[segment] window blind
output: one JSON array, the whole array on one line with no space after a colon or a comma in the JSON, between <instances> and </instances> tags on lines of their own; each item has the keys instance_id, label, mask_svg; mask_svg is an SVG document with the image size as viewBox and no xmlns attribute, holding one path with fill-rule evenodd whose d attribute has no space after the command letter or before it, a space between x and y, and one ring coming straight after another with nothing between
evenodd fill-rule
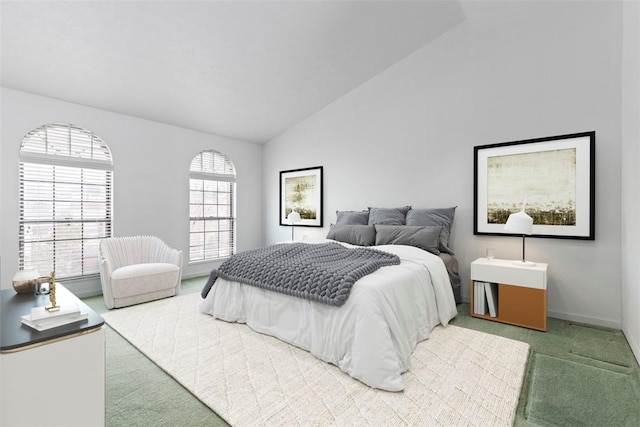
<instances>
[{"instance_id":1,"label":"window blind","mask_svg":"<svg viewBox=\"0 0 640 427\"><path fill-rule=\"evenodd\" d=\"M206 150L195 156L191 163L190 170L189 192L190 196L190 239L189 262L195 262L207 261L230 256L235 252L235 207L236 177L234 165L226 155L212 150Z\"/></svg>"},{"instance_id":2,"label":"window blind","mask_svg":"<svg viewBox=\"0 0 640 427\"><path fill-rule=\"evenodd\" d=\"M57 278L68 278L99 274L98 245L100 239L111 236L112 218L112 165L110 151L104 142L90 131L68 124L48 124L32 131L24 137L20 152L19 183L20 187L19 244L19 257L20 269L37 269L41 276L55 270Z\"/></svg>"}]
</instances>

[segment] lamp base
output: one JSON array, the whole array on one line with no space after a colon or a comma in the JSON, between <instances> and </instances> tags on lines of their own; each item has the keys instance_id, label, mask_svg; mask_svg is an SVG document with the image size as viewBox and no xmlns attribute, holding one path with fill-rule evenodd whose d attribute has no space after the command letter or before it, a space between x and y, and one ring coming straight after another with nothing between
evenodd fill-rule
<instances>
[{"instance_id":1,"label":"lamp base","mask_svg":"<svg viewBox=\"0 0 640 427\"><path fill-rule=\"evenodd\" d=\"M535 267L537 264L533 262L521 260L519 261L513 261L512 264L516 266L525 267Z\"/></svg>"}]
</instances>

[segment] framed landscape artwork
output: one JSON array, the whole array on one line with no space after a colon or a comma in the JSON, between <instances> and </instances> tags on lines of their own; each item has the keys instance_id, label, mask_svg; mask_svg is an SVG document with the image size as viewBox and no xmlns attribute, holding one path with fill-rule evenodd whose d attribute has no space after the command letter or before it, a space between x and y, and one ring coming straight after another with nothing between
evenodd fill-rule
<instances>
[{"instance_id":1,"label":"framed landscape artwork","mask_svg":"<svg viewBox=\"0 0 640 427\"><path fill-rule=\"evenodd\" d=\"M292 225L287 221L287 216L294 210L300 214L301 218L301 222L295 224L295 226L323 227L323 166L309 168L284 171L280 171L280 225Z\"/></svg>"},{"instance_id":2,"label":"framed landscape artwork","mask_svg":"<svg viewBox=\"0 0 640 427\"><path fill-rule=\"evenodd\" d=\"M503 230L509 215L520 210L526 198L526 213L533 218L533 237L542 237L595 240L595 131L495 144L474 147L474 235L511 235Z\"/></svg>"}]
</instances>

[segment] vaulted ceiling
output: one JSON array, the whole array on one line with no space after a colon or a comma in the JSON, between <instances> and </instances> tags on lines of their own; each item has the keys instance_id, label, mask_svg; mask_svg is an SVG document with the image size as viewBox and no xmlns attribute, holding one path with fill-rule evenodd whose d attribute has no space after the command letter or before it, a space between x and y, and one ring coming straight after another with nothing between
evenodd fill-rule
<instances>
[{"instance_id":1,"label":"vaulted ceiling","mask_svg":"<svg viewBox=\"0 0 640 427\"><path fill-rule=\"evenodd\" d=\"M347 93L464 20L464 14L458 1L182 1L2 1L1 6L1 67L0 82L1 86L120 113L256 143L265 143Z\"/></svg>"}]
</instances>

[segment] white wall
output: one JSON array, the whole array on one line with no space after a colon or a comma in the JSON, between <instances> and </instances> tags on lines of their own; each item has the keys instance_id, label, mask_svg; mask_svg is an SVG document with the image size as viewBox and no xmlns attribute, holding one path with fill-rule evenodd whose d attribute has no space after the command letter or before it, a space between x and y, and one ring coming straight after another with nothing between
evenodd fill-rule
<instances>
[{"instance_id":1,"label":"white wall","mask_svg":"<svg viewBox=\"0 0 640 427\"><path fill-rule=\"evenodd\" d=\"M4 241L2 224L4 224L4 219L3 210L4 203L1 201L4 200L3 181L3 173L4 168L2 165L3 154L2 143L2 139L0 139L0 290L2 287L2 283L4 283L3 274L3 269L2 252L1 248ZM0 90L0 120L2 116L3 108L1 87ZM0 121L0 127L2 124L1 120ZM0 138L2 138L1 132L0 134ZM1 59L0 62L1 65Z\"/></svg>"},{"instance_id":2,"label":"white wall","mask_svg":"<svg viewBox=\"0 0 640 427\"><path fill-rule=\"evenodd\" d=\"M622 329L638 360L640 360L640 272L638 261L640 257L640 226L638 222L640 207L640 171L638 167L640 163L640 2L625 2L623 16L623 52L622 87L622 250Z\"/></svg>"},{"instance_id":3,"label":"white wall","mask_svg":"<svg viewBox=\"0 0 640 427\"><path fill-rule=\"evenodd\" d=\"M183 272L185 277L208 274L214 263L188 266L188 177L190 162L195 155L204 149L215 149L228 155L236 165L238 194L237 203L237 246L241 251L262 245L261 225L262 207L261 185L262 171L262 146L181 128L2 88L1 93L2 116L0 174L0 219L2 288L10 287L13 274L18 270L18 166L19 150L22 139L27 132L46 123L68 122L93 131L110 146L114 163L113 235L118 236L148 234L159 236L170 246L182 250L185 262ZM71 283L67 286L80 296L94 293L100 289L99 281L94 280L88 283Z\"/></svg>"},{"instance_id":4,"label":"white wall","mask_svg":"<svg viewBox=\"0 0 640 427\"><path fill-rule=\"evenodd\" d=\"M265 236L266 244L289 238L289 229L278 225L278 171L320 165L324 166L325 229L307 229L299 235L325 236L337 210L363 209L369 206L391 207L409 204L420 208L458 205L452 238L460 266L464 296L468 299L469 262L484 254L487 247L495 248L497 257L514 259L520 254L520 238L473 236L473 147L478 145L595 130L597 174L596 241L527 238L528 258L549 263L549 316L620 328L621 316L621 218L620 166L621 146L620 123L621 95L621 4L606 2L470 2L462 4L468 20L270 142L264 148Z\"/></svg>"}]
</instances>

